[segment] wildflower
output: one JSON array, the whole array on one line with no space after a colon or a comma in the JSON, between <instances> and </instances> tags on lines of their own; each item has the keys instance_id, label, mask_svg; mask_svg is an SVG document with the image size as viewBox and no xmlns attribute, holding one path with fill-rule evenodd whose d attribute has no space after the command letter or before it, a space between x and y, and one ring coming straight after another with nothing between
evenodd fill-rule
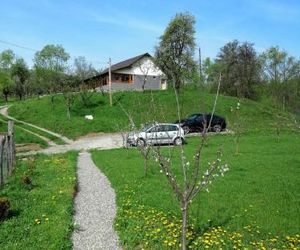
<instances>
[{"instance_id":1,"label":"wildflower","mask_svg":"<svg viewBox=\"0 0 300 250\"><path fill-rule=\"evenodd\" d=\"M35 224L39 225L40 223L41 225L41 220L37 218L36 220L35 218Z\"/></svg>"}]
</instances>

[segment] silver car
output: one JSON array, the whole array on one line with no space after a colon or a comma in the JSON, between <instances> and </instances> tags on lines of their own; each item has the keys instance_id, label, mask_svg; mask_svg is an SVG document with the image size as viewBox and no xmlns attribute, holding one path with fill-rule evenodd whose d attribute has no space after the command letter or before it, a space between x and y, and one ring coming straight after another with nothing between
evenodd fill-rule
<instances>
[{"instance_id":1,"label":"silver car","mask_svg":"<svg viewBox=\"0 0 300 250\"><path fill-rule=\"evenodd\" d=\"M159 144L167 144L182 145L184 142L185 138L183 129L177 124L162 123L158 123L158 124L147 125L142 128L139 132L133 132L128 135L127 142L129 145L138 146L145 146L146 144L150 145Z\"/></svg>"}]
</instances>

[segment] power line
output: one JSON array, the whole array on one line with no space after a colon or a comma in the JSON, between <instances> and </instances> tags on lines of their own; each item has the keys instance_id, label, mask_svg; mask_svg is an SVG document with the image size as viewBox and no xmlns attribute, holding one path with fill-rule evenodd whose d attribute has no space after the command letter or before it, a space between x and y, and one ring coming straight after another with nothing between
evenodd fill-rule
<instances>
[{"instance_id":1,"label":"power line","mask_svg":"<svg viewBox=\"0 0 300 250\"><path fill-rule=\"evenodd\" d=\"M9 42L2 40L0 40L0 44L1 43L8 45L14 46L19 48L28 50L36 52L38 52L38 50L24 46Z\"/></svg>"},{"instance_id":2,"label":"power line","mask_svg":"<svg viewBox=\"0 0 300 250\"><path fill-rule=\"evenodd\" d=\"M35 52L39 52L40 50L35 49L25 46L14 43L13 43L6 41L0 39L0 43L12 46L23 49ZM89 62L92 62L98 64L107 64L107 62L105 61L100 61L92 60ZM71 56L71 58L75 59L76 58L80 56Z\"/></svg>"}]
</instances>

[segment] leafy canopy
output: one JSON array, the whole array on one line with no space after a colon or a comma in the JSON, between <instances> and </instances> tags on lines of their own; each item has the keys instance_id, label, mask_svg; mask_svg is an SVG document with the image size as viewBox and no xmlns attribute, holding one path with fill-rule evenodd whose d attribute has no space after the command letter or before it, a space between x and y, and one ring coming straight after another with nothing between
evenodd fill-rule
<instances>
[{"instance_id":1,"label":"leafy canopy","mask_svg":"<svg viewBox=\"0 0 300 250\"><path fill-rule=\"evenodd\" d=\"M160 38L159 45L156 47L155 58L157 64L167 76L175 84L175 88L178 89L181 87L184 80L188 75L194 72L195 68L195 63L193 59L194 52L195 48L195 17L187 13L179 13L171 20L164 33Z\"/></svg>"}]
</instances>

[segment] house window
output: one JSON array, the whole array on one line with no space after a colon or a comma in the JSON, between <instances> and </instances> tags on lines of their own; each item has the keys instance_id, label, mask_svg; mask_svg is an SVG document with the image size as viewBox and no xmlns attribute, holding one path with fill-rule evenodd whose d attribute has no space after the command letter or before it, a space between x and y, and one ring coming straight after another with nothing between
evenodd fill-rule
<instances>
[{"instance_id":1,"label":"house window","mask_svg":"<svg viewBox=\"0 0 300 250\"><path fill-rule=\"evenodd\" d=\"M124 83L128 84L129 83L133 83L133 75L129 74L122 74L114 73L112 77L112 81L118 83Z\"/></svg>"}]
</instances>

